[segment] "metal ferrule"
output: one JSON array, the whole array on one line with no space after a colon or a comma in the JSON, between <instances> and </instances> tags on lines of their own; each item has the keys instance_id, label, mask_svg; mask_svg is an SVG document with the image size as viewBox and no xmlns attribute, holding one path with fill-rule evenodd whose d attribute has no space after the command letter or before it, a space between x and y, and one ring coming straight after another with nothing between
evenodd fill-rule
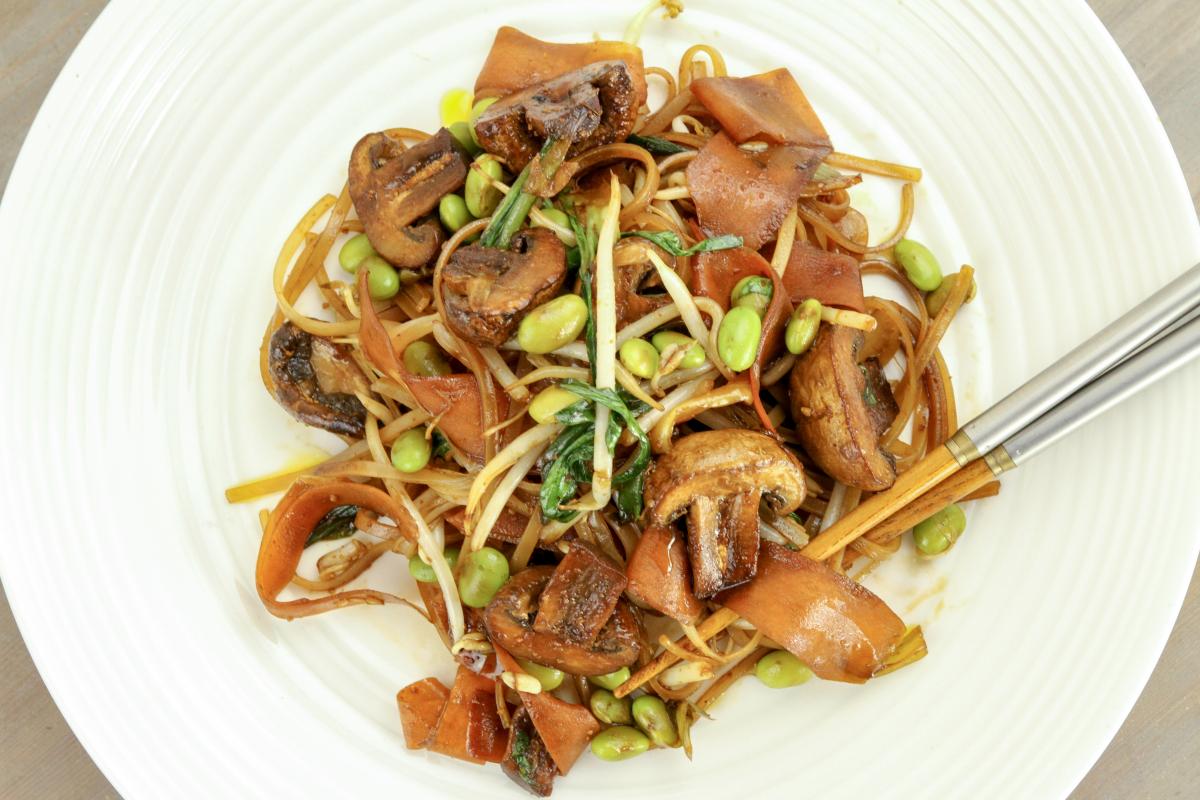
<instances>
[{"instance_id":1,"label":"metal ferrule","mask_svg":"<svg viewBox=\"0 0 1200 800\"><path fill-rule=\"evenodd\" d=\"M1002 473L1016 468L1016 464L1003 445L994 449L984 456L984 460L994 476L999 477Z\"/></svg>"},{"instance_id":2,"label":"metal ferrule","mask_svg":"<svg viewBox=\"0 0 1200 800\"><path fill-rule=\"evenodd\" d=\"M960 466L965 466L980 457L981 453L965 430L960 429L951 438L946 441L945 445Z\"/></svg>"}]
</instances>

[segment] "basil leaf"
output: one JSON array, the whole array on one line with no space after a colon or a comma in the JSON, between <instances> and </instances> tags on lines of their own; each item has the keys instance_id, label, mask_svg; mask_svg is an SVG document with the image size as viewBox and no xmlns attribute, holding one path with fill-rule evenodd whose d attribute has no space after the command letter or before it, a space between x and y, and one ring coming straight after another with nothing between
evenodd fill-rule
<instances>
[{"instance_id":1,"label":"basil leaf","mask_svg":"<svg viewBox=\"0 0 1200 800\"><path fill-rule=\"evenodd\" d=\"M650 241L674 256L688 256L700 253L711 252L740 247L744 244L742 237L728 234L702 240L688 248L684 248L681 238L678 234L672 231L633 231L621 233L621 238L627 238L633 235Z\"/></svg>"},{"instance_id":2,"label":"basil leaf","mask_svg":"<svg viewBox=\"0 0 1200 800\"><path fill-rule=\"evenodd\" d=\"M317 542L347 538L355 531L354 521L359 509L356 505L347 504L334 507L316 524L306 540L305 548Z\"/></svg>"},{"instance_id":3,"label":"basil leaf","mask_svg":"<svg viewBox=\"0 0 1200 800\"><path fill-rule=\"evenodd\" d=\"M688 151L688 148L659 137L644 137L634 134L630 134L626 140L629 143L643 148L651 153L665 155L675 154Z\"/></svg>"}]
</instances>

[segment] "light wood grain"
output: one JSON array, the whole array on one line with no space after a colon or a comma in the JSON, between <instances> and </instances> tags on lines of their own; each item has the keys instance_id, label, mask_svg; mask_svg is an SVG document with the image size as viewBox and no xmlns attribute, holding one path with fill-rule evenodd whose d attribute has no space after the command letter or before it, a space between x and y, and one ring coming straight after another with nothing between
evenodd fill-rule
<instances>
[{"instance_id":1,"label":"light wood grain","mask_svg":"<svg viewBox=\"0 0 1200 800\"><path fill-rule=\"evenodd\" d=\"M1200 662L1200 580L1194 580L1169 643L1143 695L1098 763L1073 794L1073 800L1188 797L1200 786L1200 688L1195 665ZM110 798L119 797L73 737L38 677L4 599L0 601L0 798L7 800ZM1200 205L1200 15L1196 0L1091 0L1092 5L1127 55L1156 106L1183 166L1194 200ZM5 185L19 146L43 98L68 55L104 4L104 0L0 0L0 186Z\"/></svg>"}]
</instances>

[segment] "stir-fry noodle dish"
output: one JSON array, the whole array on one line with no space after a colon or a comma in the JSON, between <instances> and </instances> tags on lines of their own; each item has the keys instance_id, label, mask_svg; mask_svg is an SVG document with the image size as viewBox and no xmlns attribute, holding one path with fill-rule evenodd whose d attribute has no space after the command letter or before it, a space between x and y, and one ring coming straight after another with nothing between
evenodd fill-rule
<instances>
[{"instance_id":1,"label":"stir-fry noodle dish","mask_svg":"<svg viewBox=\"0 0 1200 800\"><path fill-rule=\"evenodd\" d=\"M547 43L509 26L498 29L471 90L446 88L436 132L400 127L364 133L349 150L347 183L307 209L282 247L272 275L277 307L263 335L259 361L264 387L293 418L341 437L346 447L318 462L229 488L231 503L284 494L264 512L255 574L257 593L268 612L286 621L356 605L403 604L427 620L446 647L446 672L397 688L398 721L406 746L477 764L494 762L520 787L544 796L586 751L607 761L675 747L692 759L698 724L734 682L751 674L771 690L797 686L813 678L859 684L912 664L927 654L924 637L858 581L910 539L918 558L934 558L952 547L966 526L960 503L997 493L994 481L963 494L932 491L852 541L830 548L819 534L950 437L957 427L954 393L938 343L976 289L970 265L945 274L927 247L907 237L920 169L838 151L794 74L785 68L732 77L719 51L703 43L687 48L676 70L646 65L638 34L651 13L682 11L678 2L653 2L631 23L623 40ZM864 176L900 200L898 219L876 232L850 202ZM413 580L376 586L364 572L380 558L405 558ZM863 295L863 276L889 288L891 299Z\"/></svg>"}]
</instances>

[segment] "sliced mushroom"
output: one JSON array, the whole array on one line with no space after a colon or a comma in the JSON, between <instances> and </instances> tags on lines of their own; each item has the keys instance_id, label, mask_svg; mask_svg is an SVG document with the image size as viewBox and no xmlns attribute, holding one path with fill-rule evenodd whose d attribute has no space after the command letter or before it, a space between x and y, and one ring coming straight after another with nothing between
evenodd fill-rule
<instances>
[{"instance_id":1,"label":"sliced mushroom","mask_svg":"<svg viewBox=\"0 0 1200 800\"><path fill-rule=\"evenodd\" d=\"M558 773L555 763L537 730L528 711L522 706L515 711L512 717L507 746L501 765L505 774L522 788L537 796L544 797L551 795L554 780Z\"/></svg>"},{"instance_id":2,"label":"sliced mushroom","mask_svg":"<svg viewBox=\"0 0 1200 800\"><path fill-rule=\"evenodd\" d=\"M845 326L823 324L817 338L808 352L795 363L790 380L790 404L800 441L809 455L822 470L839 482L868 491L881 491L891 486L896 476L893 458L879 446L879 431L872 415L866 375L857 363L857 353L863 342L862 332Z\"/></svg>"},{"instance_id":3,"label":"sliced mushroom","mask_svg":"<svg viewBox=\"0 0 1200 800\"><path fill-rule=\"evenodd\" d=\"M555 234L547 229L525 229L514 237L509 250L472 245L456 250L442 272L441 290L446 323L459 336L479 346L497 346L509 339L524 313L552 298L562 286L566 275L566 249Z\"/></svg>"},{"instance_id":4,"label":"sliced mushroom","mask_svg":"<svg viewBox=\"0 0 1200 800\"><path fill-rule=\"evenodd\" d=\"M324 338L309 334L287 321L271 337L269 348L269 368L276 400L300 422L346 436L363 437L366 411L354 392L368 389L367 381L343 347Z\"/></svg>"},{"instance_id":5,"label":"sliced mushroom","mask_svg":"<svg viewBox=\"0 0 1200 800\"><path fill-rule=\"evenodd\" d=\"M899 408L888 381L877 358L868 358L859 367L865 378L864 396L869 418L876 435L880 436L888 430L898 413Z\"/></svg>"},{"instance_id":6,"label":"sliced mushroom","mask_svg":"<svg viewBox=\"0 0 1200 800\"><path fill-rule=\"evenodd\" d=\"M775 514L788 514L802 503L806 491L802 468L795 456L773 439L757 432L731 429L697 432L677 440L668 453L659 457L646 481L644 495L652 524L665 526L688 511L688 548L695 597L706 600L722 590L749 581L756 572L758 548L758 515L761 500Z\"/></svg>"},{"instance_id":7,"label":"sliced mushroom","mask_svg":"<svg viewBox=\"0 0 1200 800\"><path fill-rule=\"evenodd\" d=\"M576 541L571 543L567 553L556 567L552 577L539 599L539 611L533 623L533 629L540 633L555 635L577 644L586 645L593 641L613 613L627 582L624 572L607 557L585 542Z\"/></svg>"},{"instance_id":8,"label":"sliced mushroom","mask_svg":"<svg viewBox=\"0 0 1200 800\"><path fill-rule=\"evenodd\" d=\"M630 67L622 60L607 60L590 64L506 97L492 104L475 123L476 136L485 150L503 157L514 170L519 170L536 155L547 138L572 142L568 155L625 139L632 130L640 102Z\"/></svg>"},{"instance_id":9,"label":"sliced mushroom","mask_svg":"<svg viewBox=\"0 0 1200 800\"><path fill-rule=\"evenodd\" d=\"M414 268L427 264L436 254L443 240L443 232L436 219L419 220L434 209L442 196L463 186L467 172L468 157L462 147L446 128L407 150L401 141L383 132L367 134L353 148L349 166L349 192L368 239L381 256L398 267Z\"/></svg>"},{"instance_id":10,"label":"sliced mushroom","mask_svg":"<svg viewBox=\"0 0 1200 800\"><path fill-rule=\"evenodd\" d=\"M588 645L577 644L557 635L539 632L533 628L539 609L539 598L549 583L554 570L551 566L529 567L516 574L502 587L484 611L484 622L489 638L515 656L577 675L595 675L606 674L635 662L641 649L641 628L633 612L624 600L618 602L613 613L594 640Z\"/></svg>"}]
</instances>

